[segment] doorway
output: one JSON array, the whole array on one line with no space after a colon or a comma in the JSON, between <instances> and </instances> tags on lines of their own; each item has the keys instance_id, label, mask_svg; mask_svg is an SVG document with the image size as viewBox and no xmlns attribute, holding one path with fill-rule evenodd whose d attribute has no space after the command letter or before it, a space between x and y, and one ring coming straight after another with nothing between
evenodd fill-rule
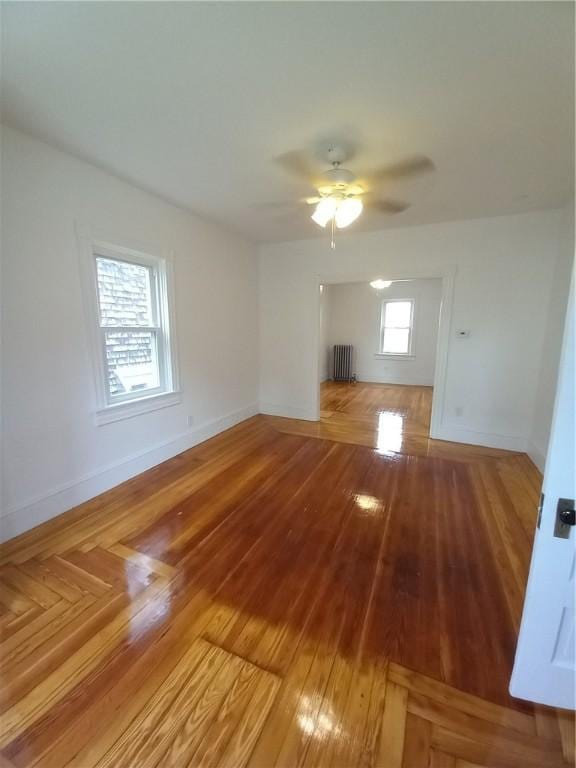
<instances>
[{"instance_id":1,"label":"doorway","mask_svg":"<svg viewBox=\"0 0 576 768\"><path fill-rule=\"evenodd\" d=\"M318 366L320 417L320 428L324 434L341 440L370 446L383 453L426 453L430 431L438 351L439 327L444 281L440 278L403 279L323 283L320 287Z\"/></svg>"}]
</instances>

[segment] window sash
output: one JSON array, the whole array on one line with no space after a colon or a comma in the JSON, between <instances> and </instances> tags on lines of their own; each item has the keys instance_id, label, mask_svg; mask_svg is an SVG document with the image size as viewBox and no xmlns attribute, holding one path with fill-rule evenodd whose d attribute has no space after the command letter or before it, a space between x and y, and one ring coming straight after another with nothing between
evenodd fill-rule
<instances>
[{"instance_id":1,"label":"window sash","mask_svg":"<svg viewBox=\"0 0 576 768\"><path fill-rule=\"evenodd\" d=\"M387 355L395 356L400 355L411 355L411 329L407 327L397 328L388 327L384 329L381 353ZM387 340L387 336L396 331L401 331L406 332L406 349L390 349Z\"/></svg>"},{"instance_id":2,"label":"window sash","mask_svg":"<svg viewBox=\"0 0 576 768\"><path fill-rule=\"evenodd\" d=\"M161 276L158 264L152 264L146 258L128 257L124 258L105 249L95 249L93 252L96 283L97 326L99 331L102 366L102 380L105 402L107 406L143 399L171 391L170 378L171 362L169 358L170 348L164 327L166 320L163 316L160 285ZM97 275L98 275L96 261L99 258L136 265L146 268L149 272L150 295L148 299L152 324L146 325L102 325L101 298ZM155 340L156 359L151 362L156 365L158 386L116 394L110 393L109 368L106 347L106 335L110 333L150 333Z\"/></svg>"},{"instance_id":3,"label":"window sash","mask_svg":"<svg viewBox=\"0 0 576 768\"><path fill-rule=\"evenodd\" d=\"M153 328L160 326L160 319L161 315L160 311L159 290L158 282L159 278L158 271L158 266L147 263L143 260L123 258L94 251L94 258L95 262L100 258L110 261L114 261L130 265L135 265L144 268L148 271L149 275L150 296L148 298L149 302L150 316ZM98 270L96 265L96 289L98 313L98 324L100 328L106 327L108 328L116 326L104 326L102 323L102 310L100 292L98 282Z\"/></svg>"},{"instance_id":4,"label":"window sash","mask_svg":"<svg viewBox=\"0 0 576 768\"><path fill-rule=\"evenodd\" d=\"M103 367L106 401L108 405L145 398L168 391L168 385L166 351L166 345L162 328L155 326L107 326L100 328L101 336L102 363ZM150 333L154 339L156 354L152 362L157 368L158 386L116 394L110 393L109 370L106 348L106 333L129 332Z\"/></svg>"},{"instance_id":5,"label":"window sash","mask_svg":"<svg viewBox=\"0 0 576 768\"><path fill-rule=\"evenodd\" d=\"M396 330L410 330L412 326L410 325L412 324L385 324L384 327L385 329Z\"/></svg>"},{"instance_id":6,"label":"window sash","mask_svg":"<svg viewBox=\"0 0 576 768\"><path fill-rule=\"evenodd\" d=\"M150 250L139 249L137 245L121 244L100 234L96 234L90 225L77 221L75 226L82 283L82 293L92 373L92 386L89 399L96 426L101 426L180 403L182 399L179 387L179 375L174 285L174 255L172 251L152 245ZM136 376L140 369L126 370L128 375L123 382L126 389L144 384L163 384L163 390L135 390L124 403L117 396L112 399L108 393L121 390L112 379L108 386L108 369L105 364L99 301L99 272L96 257L101 257L143 266L152 270L155 307L158 311L155 318L148 317L141 311L131 320L129 315L111 316L113 325L107 327L111 333L119 331L116 322L146 322L138 327L138 332L151 333L149 325L153 325L154 339L158 339L160 377L148 367L141 369L144 374L141 378ZM109 358L113 367L118 357L111 349L109 340ZM147 357L136 355L132 358L135 363L147 363ZM140 310L144 305L139 301Z\"/></svg>"},{"instance_id":7,"label":"window sash","mask_svg":"<svg viewBox=\"0 0 576 768\"><path fill-rule=\"evenodd\" d=\"M410 356L412 352L414 309L414 299L390 299L382 302L381 309L380 349L380 354L395 356ZM395 303L406 303L410 304L410 319L408 325L390 324L386 323L387 306ZM407 350L403 352L389 352L385 351L385 338L387 330L408 330Z\"/></svg>"}]
</instances>

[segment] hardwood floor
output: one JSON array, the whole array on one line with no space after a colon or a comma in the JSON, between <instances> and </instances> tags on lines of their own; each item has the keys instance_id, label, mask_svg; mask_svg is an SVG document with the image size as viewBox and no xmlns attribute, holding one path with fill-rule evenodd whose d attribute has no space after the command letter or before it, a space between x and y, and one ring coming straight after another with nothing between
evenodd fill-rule
<instances>
[{"instance_id":1,"label":"hardwood floor","mask_svg":"<svg viewBox=\"0 0 576 768\"><path fill-rule=\"evenodd\" d=\"M352 392L325 387L323 409L338 420L339 441L302 435L303 423L257 416L0 547L0 612L2 669L0 767L120 766L309 766L407 768L539 767L567 765L574 729L571 716L510 699L507 691L530 554L541 477L525 455L432 442L427 437L430 392L381 391L359 386ZM366 424L380 412L404 413L400 453L373 428L371 445Z\"/></svg>"},{"instance_id":2,"label":"hardwood floor","mask_svg":"<svg viewBox=\"0 0 576 768\"><path fill-rule=\"evenodd\" d=\"M320 422L314 422L276 417L269 417L271 423L281 431L373 447L385 452L396 452L425 455L429 452L429 434L433 388L424 386L407 386L361 383L354 384L325 382L321 385L320 398Z\"/></svg>"}]
</instances>

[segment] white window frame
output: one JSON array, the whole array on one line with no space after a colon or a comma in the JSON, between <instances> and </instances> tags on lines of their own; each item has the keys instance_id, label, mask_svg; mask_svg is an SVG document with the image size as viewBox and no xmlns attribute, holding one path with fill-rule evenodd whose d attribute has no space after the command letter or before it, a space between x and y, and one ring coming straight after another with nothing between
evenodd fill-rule
<instances>
[{"instance_id":1,"label":"white window frame","mask_svg":"<svg viewBox=\"0 0 576 768\"><path fill-rule=\"evenodd\" d=\"M414 337L415 299L411 297L405 297L401 298L392 298L384 299L381 304L380 317L379 350L377 356L396 359L409 359L414 357L413 337ZM411 305L410 318L410 322L409 326L402 326L401 329L408 329L408 348L406 353L390 353L384 351L384 337L386 328L385 324L386 308L388 304L399 303L407 303L408 301Z\"/></svg>"},{"instance_id":2,"label":"white window frame","mask_svg":"<svg viewBox=\"0 0 576 768\"><path fill-rule=\"evenodd\" d=\"M177 350L174 329L174 306L172 284L172 259L169 253L158 255L91 237L86 228L77 227L83 267L85 304L91 342L96 404L94 413L96 424L101 425L135 416L182 402L178 384ZM151 270L150 281L151 288L152 326L123 326L121 330L136 331L153 331L156 336L159 374L159 387L111 397L109 392L105 345L105 332L117 329L117 326L101 326L96 258L100 257L143 266Z\"/></svg>"}]
</instances>

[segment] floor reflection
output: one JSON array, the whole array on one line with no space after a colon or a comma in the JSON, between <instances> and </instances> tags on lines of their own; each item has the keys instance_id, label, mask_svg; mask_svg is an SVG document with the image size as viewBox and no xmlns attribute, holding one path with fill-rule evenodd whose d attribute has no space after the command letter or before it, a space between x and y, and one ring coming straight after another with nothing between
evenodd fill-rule
<instances>
[{"instance_id":1,"label":"floor reflection","mask_svg":"<svg viewBox=\"0 0 576 768\"><path fill-rule=\"evenodd\" d=\"M390 412L381 412L378 414L377 437L376 452L383 455L387 455L401 452L404 432L404 417L402 414Z\"/></svg>"},{"instance_id":2,"label":"floor reflection","mask_svg":"<svg viewBox=\"0 0 576 768\"><path fill-rule=\"evenodd\" d=\"M378 512L381 507L381 503L380 500L373 496L365 494L355 494L354 497L355 502L358 507L365 512L370 513L374 513Z\"/></svg>"},{"instance_id":3,"label":"floor reflection","mask_svg":"<svg viewBox=\"0 0 576 768\"><path fill-rule=\"evenodd\" d=\"M320 421L308 421L270 416L266 417L267 421L281 432L371 447L383 455L395 459L402 454L427 456L430 449L430 423L433 388L424 386L400 386L380 384L324 382L321 387Z\"/></svg>"},{"instance_id":4,"label":"floor reflection","mask_svg":"<svg viewBox=\"0 0 576 768\"><path fill-rule=\"evenodd\" d=\"M323 739L330 735L339 736L341 728L336 724L336 719L331 706L324 701L322 696L311 696L303 695L300 699L300 706L297 719L301 730L307 735L319 739ZM319 711L322 704L323 704L322 711Z\"/></svg>"}]
</instances>

